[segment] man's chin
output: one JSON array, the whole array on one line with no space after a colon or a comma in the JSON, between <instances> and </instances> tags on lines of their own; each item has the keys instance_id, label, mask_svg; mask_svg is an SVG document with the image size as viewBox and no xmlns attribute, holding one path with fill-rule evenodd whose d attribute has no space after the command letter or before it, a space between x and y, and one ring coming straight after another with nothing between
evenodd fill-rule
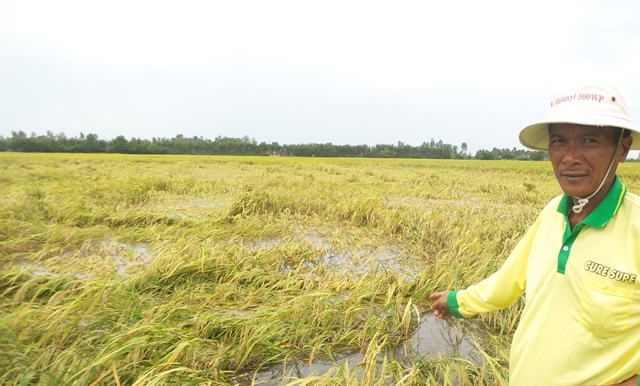
<instances>
[{"instance_id":1,"label":"man's chin","mask_svg":"<svg viewBox=\"0 0 640 386\"><path fill-rule=\"evenodd\" d=\"M561 187L564 193L569 196L582 198L587 197L594 191L589 188L587 188L576 186L574 186L566 184L567 185L561 185Z\"/></svg>"}]
</instances>

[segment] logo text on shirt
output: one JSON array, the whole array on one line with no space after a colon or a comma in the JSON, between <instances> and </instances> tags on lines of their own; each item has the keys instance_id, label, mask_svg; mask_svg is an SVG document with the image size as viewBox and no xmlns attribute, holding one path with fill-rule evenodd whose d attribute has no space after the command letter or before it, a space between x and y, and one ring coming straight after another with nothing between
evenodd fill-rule
<instances>
[{"instance_id":1,"label":"logo text on shirt","mask_svg":"<svg viewBox=\"0 0 640 386\"><path fill-rule=\"evenodd\" d=\"M621 282L627 283L634 284L637 278L637 274L631 274L617 270L607 266L591 261L587 261L584 266L585 270L607 278Z\"/></svg>"}]
</instances>

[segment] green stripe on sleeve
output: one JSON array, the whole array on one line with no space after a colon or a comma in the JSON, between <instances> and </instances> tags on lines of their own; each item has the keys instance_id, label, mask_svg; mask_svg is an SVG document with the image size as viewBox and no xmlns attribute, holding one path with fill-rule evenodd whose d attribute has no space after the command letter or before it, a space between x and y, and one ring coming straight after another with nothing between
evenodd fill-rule
<instances>
[{"instance_id":1,"label":"green stripe on sleeve","mask_svg":"<svg viewBox=\"0 0 640 386\"><path fill-rule=\"evenodd\" d=\"M457 318L464 318L459 312L459 305L457 299L457 295L458 291L453 291L448 294L447 300L447 304L452 315Z\"/></svg>"}]
</instances>

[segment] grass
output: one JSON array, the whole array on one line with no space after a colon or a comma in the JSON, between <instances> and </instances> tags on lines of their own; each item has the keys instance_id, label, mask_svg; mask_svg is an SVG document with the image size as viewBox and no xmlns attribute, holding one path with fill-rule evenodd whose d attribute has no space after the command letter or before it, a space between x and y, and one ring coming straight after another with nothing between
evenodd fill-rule
<instances>
[{"instance_id":1,"label":"grass","mask_svg":"<svg viewBox=\"0 0 640 386\"><path fill-rule=\"evenodd\" d=\"M148 156L0 153L0 383L48 385L261 384L260 374L277 368L281 376L271 383L286 385L462 384L507 384L509 344L523 304L458 323L483 360L475 363L459 355L412 353L410 341L429 305L428 295L436 290L460 288L476 282L495 271L550 198L560 193L548 163L416 160L332 159L257 157ZM290 363L335 362L328 371L303 377L294 376ZM632 191L639 191L640 166L624 164L619 172ZM343 360L356 352L365 359L361 364Z\"/></svg>"}]
</instances>

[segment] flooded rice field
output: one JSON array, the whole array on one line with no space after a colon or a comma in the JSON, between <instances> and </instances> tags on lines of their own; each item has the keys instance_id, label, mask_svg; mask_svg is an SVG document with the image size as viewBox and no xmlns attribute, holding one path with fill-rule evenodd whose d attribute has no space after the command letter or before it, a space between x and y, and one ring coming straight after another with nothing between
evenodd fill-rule
<instances>
[{"instance_id":1,"label":"flooded rice field","mask_svg":"<svg viewBox=\"0 0 640 386\"><path fill-rule=\"evenodd\" d=\"M149 384L233 385L491 385L507 383L509 344L524 303L520 301L509 309L466 320L439 321L430 311L429 293L463 288L495 272L549 198L555 196L553 177L542 163L433 162L426 160L296 159L265 157L201 157L35 154L0 154L0 169L5 177L0 184L0 384L144 385Z\"/></svg>"},{"instance_id":2,"label":"flooded rice field","mask_svg":"<svg viewBox=\"0 0 640 386\"><path fill-rule=\"evenodd\" d=\"M457 357L479 366L484 359L475 346L474 335L484 334L478 326L464 321L441 321L428 312L420 317L419 321L406 341L396 347L390 348L372 358L360 351L349 353L337 352L332 359L297 360L289 359L282 363L263 366L254 371L237 375L233 380L239 384L280 385L311 377L330 375L345 366L352 369L352 376L362 380L366 366L372 362L380 368L389 357L408 366L415 362L435 360L444 357ZM341 252L333 245L331 238L312 231L304 231L285 238L273 238L245 243L241 246L252 252L269 250L293 243L308 244L324 252L301 262L308 272L314 272L314 268L321 266L335 274L352 276L357 280L367 274L392 271L406 282L414 282L420 278L420 262L406 255L406 251L387 247L378 249ZM13 263L35 277L56 277L70 275L79 280L95 280L97 276L90 271L83 271L81 266L87 266L86 261L105 263L120 277L128 277L134 268L139 272L152 263L154 256L145 243L126 244L112 238L104 241L91 243L81 250L67 251L57 258L49 258L44 265L30 262L24 257L17 258ZM240 318L249 316L250 311L230 310L232 314ZM293 272L295 267L284 265L283 273ZM308 273L313 280L323 280L316 273ZM224 244L239 244L233 240L227 240ZM89 323L82 322L83 327ZM341 297L347 298L349 293Z\"/></svg>"}]
</instances>

